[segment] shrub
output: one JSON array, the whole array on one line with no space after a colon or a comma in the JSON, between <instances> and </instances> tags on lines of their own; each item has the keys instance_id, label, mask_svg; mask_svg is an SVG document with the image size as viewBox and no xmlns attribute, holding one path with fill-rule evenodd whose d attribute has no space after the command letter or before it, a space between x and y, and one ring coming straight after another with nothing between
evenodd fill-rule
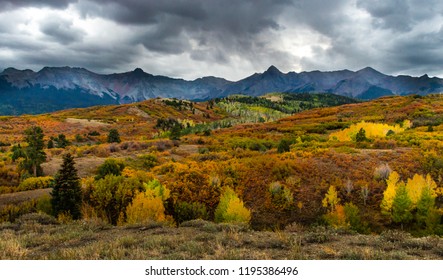
<instances>
[{"instance_id":1,"label":"shrub","mask_svg":"<svg viewBox=\"0 0 443 280\"><path fill-rule=\"evenodd\" d=\"M163 200L161 201L166 201L170 196L170 191L164 186L156 179L154 179L147 183L145 183L143 184L145 189L148 190L152 190L153 194L157 197L161 198Z\"/></svg>"},{"instance_id":2,"label":"shrub","mask_svg":"<svg viewBox=\"0 0 443 280\"><path fill-rule=\"evenodd\" d=\"M25 223L34 222L43 225L53 225L58 224L57 220L52 216L49 215L45 213L29 213L21 216L17 221L21 224Z\"/></svg>"},{"instance_id":3,"label":"shrub","mask_svg":"<svg viewBox=\"0 0 443 280\"><path fill-rule=\"evenodd\" d=\"M36 212L36 202L35 200L31 200L19 204L17 205L9 204L2 207L0 207L0 223L3 222L13 222L19 217L24 214Z\"/></svg>"},{"instance_id":4,"label":"shrub","mask_svg":"<svg viewBox=\"0 0 443 280\"><path fill-rule=\"evenodd\" d=\"M288 152L290 151L290 147L291 143L290 141L286 139L282 139L279 143L277 148L277 152L280 153Z\"/></svg>"},{"instance_id":5,"label":"shrub","mask_svg":"<svg viewBox=\"0 0 443 280\"><path fill-rule=\"evenodd\" d=\"M215 222L238 223L249 223L251 218L251 214L249 210L245 208L242 202L231 188L227 188L220 198L220 201L215 211Z\"/></svg>"},{"instance_id":6,"label":"shrub","mask_svg":"<svg viewBox=\"0 0 443 280\"><path fill-rule=\"evenodd\" d=\"M143 168L147 169L151 169L152 168L158 164L158 160L156 156L152 154L147 154L145 155L139 156L139 159L143 161L142 162Z\"/></svg>"},{"instance_id":7,"label":"shrub","mask_svg":"<svg viewBox=\"0 0 443 280\"><path fill-rule=\"evenodd\" d=\"M344 207L341 205L336 205L333 211L331 211L324 215L324 219L327 224L335 228L346 228L347 226L346 216Z\"/></svg>"},{"instance_id":8,"label":"shrub","mask_svg":"<svg viewBox=\"0 0 443 280\"><path fill-rule=\"evenodd\" d=\"M51 215L53 214L53 210L51 202L51 196L49 195L45 195L43 196L37 200L36 209L39 212Z\"/></svg>"},{"instance_id":9,"label":"shrub","mask_svg":"<svg viewBox=\"0 0 443 280\"><path fill-rule=\"evenodd\" d=\"M32 177L28 178L21 182L17 189L17 191L25 191L30 190L43 189L52 187L52 186L54 182L54 178L50 176L45 176L47 177Z\"/></svg>"},{"instance_id":10,"label":"shrub","mask_svg":"<svg viewBox=\"0 0 443 280\"><path fill-rule=\"evenodd\" d=\"M136 224L145 223L150 221L154 221L161 222L166 220L165 212L165 208L163 202L161 198L156 196L153 190L146 190L145 192L137 194L134 198L131 204L127 207L126 212L126 222L129 224Z\"/></svg>"},{"instance_id":11,"label":"shrub","mask_svg":"<svg viewBox=\"0 0 443 280\"><path fill-rule=\"evenodd\" d=\"M274 206L284 209L289 209L293 204L293 195L290 189L281 185L279 182L274 182L270 184L269 191L271 195L271 200Z\"/></svg>"},{"instance_id":12,"label":"shrub","mask_svg":"<svg viewBox=\"0 0 443 280\"><path fill-rule=\"evenodd\" d=\"M186 202L177 202L174 206L174 217L175 221L179 224L183 223L183 222L197 219L201 219L205 220L208 219L208 213L205 205L201 203L197 202L190 203Z\"/></svg>"},{"instance_id":13,"label":"shrub","mask_svg":"<svg viewBox=\"0 0 443 280\"><path fill-rule=\"evenodd\" d=\"M390 167L387 163L386 163L379 165L374 171L374 178L378 180L384 180L388 179L391 173L392 173L392 169Z\"/></svg>"},{"instance_id":14,"label":"shrub","mask_svg":"<svg viewBox=\"0 0 443 280\"><path fill-rule=\"evenodd\" d=\"M96 211L98 216L104 220L114 225L116 225L119 220L123 222L126 208L132 201L134 197L137 193L145 191L143 184L135 178L127 178L110 174L99 180L94 182L92 186L86 191L88 193L85 198L86 202L93 206Z\"/></svg>"},{"instance_id":15,"label":"shrub","mask_svg":"<svg viewBox=\"0 0 443 280\"><path fill-rule=\"evenodd\" d=\"M108 175L111 175L120 176L125 166L123 163L118 161L114 159L107 159L103 164L99 166L97 171L97 175L94 179L99 180L103 178Z\"/></svg>"}]
</instances>

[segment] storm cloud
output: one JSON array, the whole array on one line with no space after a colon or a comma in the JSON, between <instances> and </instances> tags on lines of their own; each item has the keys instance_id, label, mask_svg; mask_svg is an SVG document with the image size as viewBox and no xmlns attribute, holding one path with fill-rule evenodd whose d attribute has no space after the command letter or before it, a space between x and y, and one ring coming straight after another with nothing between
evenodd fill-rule
<instances>
[{"instance_id":1,"label":"storm cloud","mask_svg":"<svg viewBox=\"0 0 443 280\"><path fill-rule=\"evenodd\" d=\"M234 80L240 79L254 72L261 72L273 64L283 71L337 70L346 69L357 70L369 65L388 74L430 75L443 76L443 52L439 50L443 40L443 4L436 0L424 1L414 0L377 0L373 1L351 0L322 1L318 0L255 0L235 1L199 0L153 1L131 0L46 0L40 1L23 0L19 1L0 1L0 65L38 70L45 66L72 66L83 67L102 73L130 71L138 66L151 73L191 79L203 76L219 76Z\"/></svg>"}]
</instances>

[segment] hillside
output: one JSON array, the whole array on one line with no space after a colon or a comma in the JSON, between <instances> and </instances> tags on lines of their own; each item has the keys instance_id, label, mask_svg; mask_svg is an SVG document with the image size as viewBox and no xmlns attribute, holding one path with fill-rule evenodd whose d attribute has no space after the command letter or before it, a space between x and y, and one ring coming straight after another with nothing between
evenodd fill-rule
<instances>
[{"instance_id":1,"label":"hillside","mask_svg":"<svg viewBox=\"0 0 443 280\"><path fill-rule=\"evenodd\" d=\"M282 73L276 67L272 66L263 73L257 73L235 82L215 77L204 77L191 81L149 74L138 68L131 72L110 74L97 74L83 68L59 67L45 67L37 72L30 70L19 70L12 68L5 69L0 75L0 115L38 114L71 108L80 108L98 105L123 104L137 102L158 97L163 98L173 98L197 101L201 101L224 97L235 94L242 94L250 96L259 96L274 92L299 93L331 93L339 95L368 100L383 96L396 95L418 94L423 95L442 92L443 86L443 81L435 77L431 78L426 75L419 77L385 75L369 67L356 71L345 70L328 72L317 71L296 73L297 72Z\"/></svg>"},{"instance_id":2,"label":"hillside","mask_svg":"<svg viewBox=\"0 0 443 280\"><path fill-rule=\"evenodd\" d=\"M270 94L259 98L239 95L200 103L168 99L154 99L135 104L104 106L62 111L38 116L2 117L0 127L2 143L0 150L0 191L17 193L15 200L3 199L0 208L0 220L14 223L21 214L38 211L50 213L49 197L37 195L25 203L18 199L20 191L48 188L51 178L26 180L25 171L20 169L20 161L12 161L13 147L19 143L25 147L23 132L26 128L36 125L43 129L45 145L53 138L57 145L62 133L70 143L65 147L45 148L46 160L42 165L44 176L54 176L62 164L62 155L68 152L74 155L84 194L82 211L84 221L112 225L117 234L127 231L124 227L132 226L129 210L138 192L147 190L148 186L165 188L160 192L169 194L161 203L163 211L156 219L166 228L161 230L167 235L172 232L167 225L178 225L188 220L199 218L211 221L219 221L218 207L224 194L230 189L239 203L230 210L255 231L270 230L292 229L304 229L300 234L289 238L306 238L320 226L335 229L319 239L335 240L325 250L333 253L329 256L305 251L307 258L346 258L347 254L339 249L345 238L354 238L354 233L377 235L372 239L358 235L344 246L353 246L358 243L372 249L387 235L399 242L426 243L425 239L409 239L413 236L443 235L442 213L443 197L442 181L443 99L442 95L385 97L370 101L326 107L337 102L348 103L354 100L335 98L331 95L299 95L299 100L293 100L296 95ZM365 254L353 247L356 258L438 258L438 252L426 249L418 253L389 255ZM394 206L397 190L406 188L409 206L403 210L407 219L399 220ZM110 159L116 160L122 168L117 176L97 177L99 170ZM121 143L107 143L108 131L117 128L121 138ZM110 188L115 202L102 200L100 190ZM291 257L280 252L267 252L263 257L276 258ZM16 227L11 225L2 227L15 242L24 242L8 231ZM70 221L62 216L55 227L69 227ZM250 244L243 233L234 233L246 248ZM424 190L429 190L428 204L424 204ZM100 241L100 235L94 237L93 245ZM208 252L202 252L202 257L212 258ZM397 249L406 248L402 245L391 245ZM305 244L308 251L317 249ZM321 107L297 112L314 106Z\"/></svg>"}]
</instances>

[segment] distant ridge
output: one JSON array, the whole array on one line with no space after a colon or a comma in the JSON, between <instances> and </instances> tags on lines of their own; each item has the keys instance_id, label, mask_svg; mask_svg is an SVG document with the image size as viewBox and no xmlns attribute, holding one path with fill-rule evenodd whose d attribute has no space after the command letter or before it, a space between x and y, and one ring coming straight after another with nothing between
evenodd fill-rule
<instances>
[{"instance_id":1,"label":"distant ridge","mask_svg":"<svg viewBox=\"0 0 443 280\"><path fill-rule=\"evenodd\" d=\"M271 92L302 93L331 93L361 99L372 99L388 95L426 94L443 92L443 80L435 77L431 78L426 75L419 77L413 77L404 75L396 76L386 75L370 67L355 71L346 70L325 72L317 71L295 73L297 72L282 73L276 66L270 66L264 73L257 73L238 81L234 82L215 77L205 77L190 81L149 74L138 68L129 72L104 75L95 73L83 68L63 67L45 67L37 72L30 70L19 70L12 68L5 69L0 75L0 115L31 114L49 112L62 109L109 104L120 104L136 102L158 97L175 98L193 100L205 100L240 93L252 96L258 96Z\"/></svg>"}]
</instances>

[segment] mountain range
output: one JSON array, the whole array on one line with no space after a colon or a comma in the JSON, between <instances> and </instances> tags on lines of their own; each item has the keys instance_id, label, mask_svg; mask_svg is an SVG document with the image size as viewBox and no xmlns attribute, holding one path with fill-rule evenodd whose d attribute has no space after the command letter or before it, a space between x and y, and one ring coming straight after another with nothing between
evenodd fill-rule
<instances>
[{"instance_id":1,"label":"mountain range","mask_svg":"<svg viewBox=\"0 0 443 280\"><path fill-rule=\"evenodd\" d=\"M0 73L0 115L11 115L45 113L63 109L97 105L120 104L136 102L158 97L183 99L199 101L241 93L252 96L258 96L271 92L302 93L330 93L362 99L371 99L388 95L426 94L443 92L443 79L428 76L414 77L404 75L396 76L385 75L369 67L356 71L345 70L326 72L316 71L296 73L296 72L283 73L274 66L270 66L264 73L257 73L238 81L229 81L223 78L211 77L205 77L190 81L145 73L142 69L138 68L129 72L104 75L95 73L83 68L61 67L45 67L37 72L30 70L18 70L10 67Z\"/></svg>"}]
</instances>

